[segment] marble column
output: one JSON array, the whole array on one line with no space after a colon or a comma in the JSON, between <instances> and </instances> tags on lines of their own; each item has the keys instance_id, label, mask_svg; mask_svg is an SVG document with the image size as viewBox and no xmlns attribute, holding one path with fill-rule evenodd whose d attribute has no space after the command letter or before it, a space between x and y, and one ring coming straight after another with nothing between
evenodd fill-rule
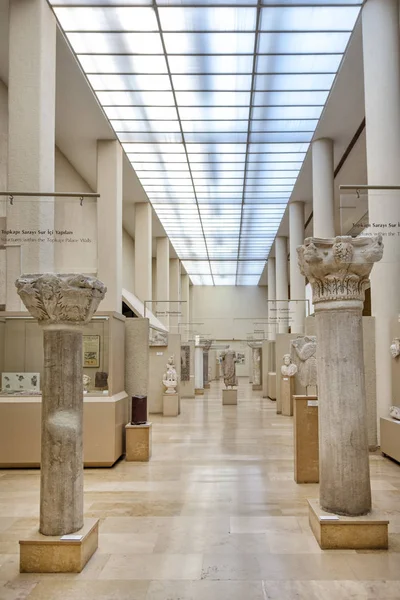
<instances>
[{"instance_id":1,"label":"marble column","mask_svg":"<svg viewBox=\"0 0 400 600\"><path fill-rule=\"evenodd\" d=\"M150 203L135 203L135 268L134 272L135 282L134 287L135 295L143 302L152 300L152 208ZM153 307L151 302L147 302L146 307L153 312Z\"/></svg>"},{"instance_id":2,"label":"marble column","mask_svg":"<svg viewBox=\"0 0 400 600\"><path fill-rule=\"evenodd\" d=\"M203 346L196 346L195 349L195 390L200 392L204 390L203 369Z\"/></svg>"},{"instance_id":3,"label":"marble column","mask_svg":"<svg viewBox=\"0 0 400 600\"><path fill-rule=\"evenodd\" d=\"M179 325L182 319L181 318L182 306L180 302L181 298L181 290L180 286L181 282L181 269L180 260L176 258L177 259L170 259L170 293L169 297L170 303L169 307L170 315L170 329L171 333L179 333Z\"/></svg>"},{"instance_id":4,"label":"marble column","mask_svg":"<svg viewBox=\"0 0 400 600\"><path fill-rule=\"evenodd\" d=\"M334 173L333 150L333 140L324 138L316 140L312 144L312 172L313 194L313 233L315 237L328 238L335 236L334 203Z\"/></svg>"},{"instance_id":5,"label":"marble column","mask_svg":"<svg viewBox=\"0 0 400 600\"><path fill-rule=\"evenodd\" d=\"M288 333L288 271L287 248L287 238L283 236L277 236L275 242L276 289L276 302L278 321L277 333Z\"/></svg>"},{"instance_id":6,"label":"marble column","mask_svg":"<svg viewBox=\"0 0 400 600\"><path fill-rule=\"evenodd\" d=\"M352 516L367 514L371 508L371 497L364 365L362 316L364 293L373 264L382 258L383 246L380 236L352 238L348 236L327 239L309 238L298 249L299 266L302 273L311 283L316 316L316 330L318 343L317 356L317 368L319 407L320 489L320 505L326 511L338 514Z\"/></svg>"},{"instance_id":7,"label":"marble column","mask_svg":"<svg viewBox=\"0 0 400 600\"><path fill-rule=\"evenodd\" d=\"M167 328L169 327L169 307L168 303L170 287L169 282L169 240L167 236L156 238L156 290L155 299L158 302L153 306L156 315Z\"/></svg>"},{"instance_id":8,"label":"marble column","mask_svg":"<svg viewBox=\"0 0 400 600\"><path fill-rule=\"evenodd\" d=\"M8 189L23 192L54 192L55 155L55 106L56 72L56 19L46 0L10 0L9 23L8 127ZM22 273L50 272L54 270L54 245L43 236L44 242L8 246L6 250L7 262L7 310L21 310L21 303L16 293L14 282ZM24 229L45 231L54 229L54 201L50 198L43 200L38 196L23 200L16 198L13 206L7 204L7 229L19 230Z\"/></svg>"},{"instance_id":9,"label":"marble column","mask_svg":"<svg viewBox=\"0 0 400 600\"><path fill-rule=\"evenodd\" d=\"M289 228L290 234L289 238L290 252L290 297L294 300L290 302L290 319L291 333L303 334L306 311L305 292L305 281L298 268L297 259L297 247L303 243L304 237L304 225L305 219L304 206L304 202L294 202L289 204Z\"/></svg>"},{"instance_id":10,"label":"marble column","mask_svg":"<svg viewBox=\"0 0 400 600\"><path fill-rule=\"evenodd\" d=\"M59 536L76 532L83 526L83 379L82 356L82 326L89 322L106 292L104 284L97 279L82 275L45 274L41 275L22 275L16 282L17 291L25 306L43 329L44 347L44 368L42 386L41 480L40 505L40 533L51 536Z\"/></svg>"},{"instance_id":11,"label":"marble column","mask_svg":"<svg viewBox=\"0 0 400 600\"><path fill-rule=\"evenodd\" d=\"M399 186L400 140L400 51L399 28L399 0L368 0L362 10L364 82L365 101L367 166L368 184L377 186L388 185ZM385 257L374 269L371 275L371 296L372 314L375 318L377 406L378 432L380 417L388 417L390 407L393 402L391 367L392 359L388 351L391 341L391 323L400 314L400 288L399 267L400 259L399 226L392 228L385 227ZM380 224L398 224L400 220L400 190L375 190L368 193L368 222ZM372 227L368 231L376 235L380 229Z\"/></svg>"},{"instance_id":12,"label":"marble column","mask_svg":"<svg viewBox=\"0 0 400 600\"><path fill-rule=\"evenodd\" d=\"M275 262L275 258L268 258L267 267L268 291L268 339L273 342L276 338L276 332L277 328L276 323L276 318L277 316L275 299L276 301L276 285Z\"/></svg>"},{"instance_id":13,"label":"marble column","mask_svg":"<svg viewBox=\"0 0 400 600\"><path fill-rule=\"evenodd\" d=\"M101 194L97 202L97 246L98 264L97 275L107 286L107 295L102 305L102 310L122 313L122 307L122 215L123 179L123 150L118 140L98 140L97 145L97 192Z\"/></svg>"},{"instance_id":14,"label":"marble column","mask_svg":"<svg viewBox=\"0 0 400 600\"><path fill-rule=\"evenodd\" d=\"M181 309L182 313L181 330L182 341L188 341L190 333L190 280L188 274L181 274L181 298L182 302Z\"/></svg>"}]
</instances>

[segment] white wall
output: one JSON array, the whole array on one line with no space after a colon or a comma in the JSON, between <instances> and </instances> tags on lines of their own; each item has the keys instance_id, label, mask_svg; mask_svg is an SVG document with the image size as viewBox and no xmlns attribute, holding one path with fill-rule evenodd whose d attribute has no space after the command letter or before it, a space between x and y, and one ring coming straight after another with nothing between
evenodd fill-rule
<instances>
[{"instance_id":1,"label":"white wall","mask_svg":"<svg viewBox=\"0 0 400 600\"><path fill-rule=\"evenodd\" d=\"M194 327L197 332L213 339L217 343L227 343L237 352L246 353L245 365L237 365L237 376L244 376L249 374L249 349L246 342L249 336L256 336L255 330L266 328L266 323L258 324L267 321L267 287L261 286L191 286L190 290L191 302L191 319Z\"/></svg>"},{"instance_id":2,"label":"white wall","mask_svg":"<svg viewBox=\"0 0 400 600\"><path fill-rule=\"evenodd\" d=\"M135 254L135 246L134 241L125 229L123 229L123 273L122 278L123 288L129 291L133 294L134 292L134 276Z\"/></svg>"},{"instance_id":3,"label":"white wall","mask_svg":"<svg viewBox=\"0 0 400 600\"><path fill-rule=\"evenodd\" d=\"M0 79L0 191L5 191L7 188L7 166L8 144L8 92L6 87Z\"/></svg>"}]
</instances>

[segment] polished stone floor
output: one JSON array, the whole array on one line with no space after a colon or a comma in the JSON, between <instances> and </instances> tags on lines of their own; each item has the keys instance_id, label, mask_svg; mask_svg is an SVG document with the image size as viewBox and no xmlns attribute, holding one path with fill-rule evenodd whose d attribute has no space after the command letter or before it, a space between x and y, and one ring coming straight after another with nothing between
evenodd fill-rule
<instances>
[{"instance_id":1,"label":"polished stone floor","mask_svg":"<svg viewBox=\"0 0 400 600\"><path fill-rule=\"evenodd\" d=\"M182 415L176 419L153 416L153 456L150 463L127 463L121 460L113 469L89 469L85 471L85 515L101 519L99 549L80 575L20 575L18 571L18 540L37 527L39 492L39 472L34 470L0 471L0 600L178 600L296 600L400 599L400 466L378 454L370 457L374 503L388 515L390 520L390 552L321 551L308 526L306 498L318 496L318 485L296 485L293 478L292 418L275 415L275 403L260 397L244 379L240 381L238 406L221 406L221 384L214 382L204 396L182 401Z\"/></svg>"}]
</instances>

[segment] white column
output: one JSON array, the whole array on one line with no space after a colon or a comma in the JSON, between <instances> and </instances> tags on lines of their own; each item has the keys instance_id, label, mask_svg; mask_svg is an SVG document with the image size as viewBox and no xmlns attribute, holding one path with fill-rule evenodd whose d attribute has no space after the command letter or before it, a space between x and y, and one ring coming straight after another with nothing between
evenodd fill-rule
<instances>
[{"instance_id":1,"label":"white column","mask_svg":"<svg viewBox=\"0 0 400 600\"><path fill-rule=\"evenodd\" d=\"M195 390L200 391L204 389L203 372L203 347L199 346L195 346Z\"/></svg>"},{"instance_id":2,"label":"white column","mask_svg":"<svg viewBox=\"0 0 400 600\"><path fill-rule=\"evenodd\" d=\"M188 274L182 274L181 277L181 294L182 306L182 325L181 327L182 339L186 341L189 339L189 332L190 328L189 324L190 320L190 280Z\"/></svg>"},{"instance_id":3,"label":"white column","mask_svg":"<svg viewBox=\"0 0 400 600\"><path fill-rule=\"evenodd\" d=\"M8 136L8 93L7 88L0 80L0 191L7 191L7 170ZM0 237L0 305L6 305L6 261L5 238L2 234ZM0 203L0 223L1 229L6 229L6 203L4 197Z\"/></svg>"},{"instance_id":4,"label":"white column","mask_svg":"<svg viewBox=\"0 0 400 600\"><path fill-rule=\"evenodd\" d=\"M171 333L179 333L179 324L181 321L181 305L179 301L181 300L181 287L180 289L181 278L180 259L170 259L170 292L169 296L170 302L169 308L170 314L170 329Z\"/></svg>"},{"instance_id":5,"label":"white column","mask_svg":"<svg viewBox=\"0 0 400 600\"><path fill-rule=\"evenodd\" d=\"M304 240L304 202L294 202L289 204L289 227L290 235L289 239L290 249L290 296L294 301L290 303L290 324L292 333L304 333L305 307L305 281L304 277L301 273L298 265L297 248L303 244Z\"/></svg>"},{"instance_id":6,"label":"white column","mask_svg":"<svg viewBox=\"0 0 400 600\"><path fill-rule=\"evenodd\" d=\"M400 54L399 31L399 0L368 0L363 8L362 17L366 128L367 163L368 185L399 185L400 143ZM371 276L371 294L372 314L375 318L376 340L377 419L388 416L388 410L392 402L391 357L389 350L391 339L390 322L399 315L400 310L399 245L398 228L392 237L384 236L384 251L382 261L374 266ZM400 223L400 191L381 192L375 191L369 193L368 205L369 223ZM371 233L379 233L372 226Z\"/></svg>"},{"instance_id":7,"label":"white column","mask_svg":"<svg viewBox=\"0 0 400 600\"><path fill-rule=\"evenodd\" d=\"M9 29L9 68L8 91L9 124L8 133L8 189L18 191L54 192L55 132L55 95L56 21L53 13L45 0L10 0ZM7 248L7 310L21 310L21 303L15 292L14 282L21 273L54 272L54 246L47 240L43 242L26 243L18 247ZM48 197L45 202L38 197L27 200L16 199L13 206L7 205L7 229L52 230L54 226L54 202Z\"/></svg>"},{"instance_id":8,"label":"white column","mask_svg":"<svg viewBox=\"0 0 400 600\"><path fill-rule=\"evenodd\" d=\"M330 139L319 139L312 143L312 172L313 194L313 233L314 237L325 238L335 237L334 202L334 173L333 150L333 141Z\"/></svg>"},{"instance_id":9,"label":"white column","mask_svg":"<svg viewBox=\"0 0 400 600\"><path fill-rule=\"evenodd\" d=\"M108 140L99 140L97 144L97 191L100 195L97 206L98 277L107 285L107 294L102 305L102 310L122 313L122 207L123 187L122 147L118 141Z\"/></svg>"},{"instance_id":10,"label":"white column","mask_svg":"<svg viewBox=\"0 0 400 600\"><path fill-rule=\"evenodd\" d=\"M167 328L169 327L169 317L168 313L169 309L168 301L169 297L169 240L167 236L156 238L156 294L155 299L157 303L154 307L156 315Z\"/></svg>"},{"instance_id":11,"label":"white column","mask_svg":"<svg viewBox=\"0 0 400 600\"><path fill-rule=\"evenodd\" d=\"M277 236L275 242L276 276L276 297L277 301L276 305L277 309L278 322L277 333L288 333L288 269L287 252L287 238L283 236Z\"/></svg>"},{"instance_id":12,"label":"white column","mask_svg":"<svg viewBox=\"0 0 400 600\"><path fill-rule=\"evenodd\" d=\"M150 203L137 203L135 206L135 295L143 302L152 300L152 208ZM152 303L148 302L146 306L149 310L153 311Z\"/></svg>"},{"instance_id":13,"label":"white column","mask_svg":"<svg viewBox=\"0 0 400 600\"><path fill-rule=\"evenodd\" d=\"M272 341L276 339L276 326L275 322L276 318L276 306L275 302L276 296L276 287L275 264L275 258L269 258L267 264L268 292L268 339Z\"/></svg>"}]
</instances>

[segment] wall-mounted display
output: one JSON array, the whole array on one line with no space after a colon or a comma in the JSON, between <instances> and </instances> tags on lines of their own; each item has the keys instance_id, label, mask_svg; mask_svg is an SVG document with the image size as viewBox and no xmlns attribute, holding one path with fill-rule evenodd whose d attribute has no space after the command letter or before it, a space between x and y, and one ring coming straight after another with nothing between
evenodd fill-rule
<instances>
[{"instance_id":1,"label":"wall-mounted display","mask_svg":"<svg viewBox=\"0 0 400 600\"><path fill-rule=\"evenodd\" d=\"M98 368L100 365L100 335L83 335L83 367L87 368L88 367Z\"/></svg>"},{"instance_id":2,"label":"wall-mounted display","mask_svg":"<svg viewBox=\"0 0 400 600\"><path fill-rule=\"evenodd\" d=\"M246 361L245 360L245 354L243 353L237 352L236 355L236 363L244 365Z\"/></svg>"},{"instance_id":3,"label":"wall-mounted display","mask_svg":"<svg viewBox=\"0 0 400 600\"><path fill-rule=\"evenodd\" d=\"M182 345L181 348L181 381L190 381L190 346L188 345Z\"/></svg>"},{"instance_id":4,"label":"wall-mounted display","mask_svg":"<svg viewBox=\"0 0 400 600\"><path fill-rule=\"evenodd\" d=\"M1 389L2 393L25 393L29 392L38 393L40 392L40 373L26 373L4 372L3 371L1 379Z\"/></svg>"},{"instance_id":5,"label":"wall-mounted display","mask_svg":"<svg viewBox=\"0 0 400 600\"><path fill-rule=\"evenodd\" d=\"M168 346L168 333L169 332L156 329L157 328L150 327L149 330L149 345L150 347L159 346Z\"/></svg>"}]
</instances>

